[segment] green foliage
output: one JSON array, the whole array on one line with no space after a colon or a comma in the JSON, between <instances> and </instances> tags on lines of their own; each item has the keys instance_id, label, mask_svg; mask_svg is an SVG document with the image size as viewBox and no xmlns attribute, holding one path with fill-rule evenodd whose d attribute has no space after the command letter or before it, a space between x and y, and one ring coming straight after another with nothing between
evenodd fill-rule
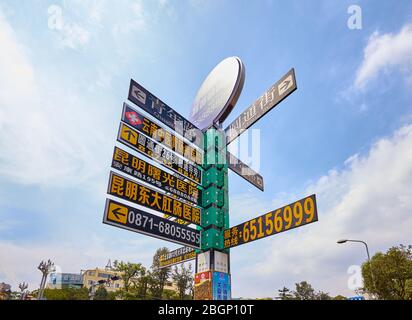
<instances>
[{"instance_id":1,"label":"green foliage","mask_svg":"<svg viewBox=\"0 0 412 320\"><path fill-rule=\"evenodd\" d=\"M48 300L89 300L89 293L87 289L85 288L78 289L76 288L65 288L63 289L45 289L44 293L44 297Z\"/></svg>"},{"instance_id":2,"label":"green foliage","mask_svg":"<svg viewBox=\"0 0 412 320\"><path fill-rule=\"evenodd\" d=\"M173 271L172 278L176 283L178 288L179 294L179 299L182 300L186 299L190 299L192 296L191 294L187 294L188 291L193 291L193 275L191 265L190 263L188 268L186 268L183 263L180 267L180 271L177 265Z\"/></svg>"},{"instance_id":3,"label":"green foliage","mask_svg":"<svg viewBox=\"0 0 412 320\"><path fill-rule=\"evenodd\" d=\"M315 300L316 298L315 292L313 288L308 282L304 281L295 284L296 288L294 292L293 292L295 300Z\"/></svg>"},{"instance_id":4,"label":"green foliage","mask_svg":"<svg viewBox=\"0 0 412 320\"><path fill-rule=\"evenodd\" d=\"M129 292L132 279L142 272L143 267L142 264L138 263L137 264L128 262L126 263L121 261L121 262L117 261L117 259L114 263L114 266L115 270L120 272L121 273L121 277L124 283L124 290L127 294Z\"/></svg>"},{"instance_id":5,"label":"green foliage","mask_svg":"<svg viewBox=\"0 0 412 320\"><path fill-rule=\"evenodd\" d=\"M157 299L162 299L164 292L164 287L167 281L171 275L171 267L159 269L160 265L160 256L168 253L169 249L165 247L156 250L155 254L154 254L151 268L152 270L151 278L149 279L150 283L152 296Z\"/></svg>"},{"instance_id":6,"label":"green foliage","mask_svg":"<svg viewBox=\"0 0 412 320\"><path fill-rule=\"evenodd\" d=\"M367 260L362 266L362 274L364 281L364 286L363 291L379 299L390 300L403 300L412 299L411 294L412 266L412 245L407 246L402 245L390 248L385 254L378 252L372 258L370 264Z\"/></svg>"},{"instance_id":7,"label":"green foliage","mask_svg":"<svg viewBox=\"0 0 412 320\"><path fill-rule=\"evenodd\" d=\"M332 297L329 296L329 294L322 291L316 292L310 284L305 281L295 284L295 291L291 292L288 288L284 287L278 291L278 299L281 300L332 300Z\"/></svg>"},{"instance_id":8,"label":"green foliage","mask_svg":"<svg viewBox=\"0 0 412 320\"><path fill-rule=\"evenodd\" d=\"M347 298L341 295L339 295L335 297L334 296L333 300L347 300Z\"/></svg>"},{"instance_id":9,"label":"green foliage","mask_svg":"<svg viewBox=\"0 0 412 320\"><path fill-rule=\"evenodd\" d=\"M93 300L109 300L109 295L105 287L101 285L102 286L99 286L94 295Z\"/></svg>"},{"instance_id":10,"label":"green foliage","mask_svg":"<svg viewBox=\"0 0 412 320\"><path fill-rule=\"evenodd\" d=\"M278 290L279 296L278 294L278 299L281 300L293 300L293 296L288 288L284 287L282 289Z\"/></svg>"}]
</instances>

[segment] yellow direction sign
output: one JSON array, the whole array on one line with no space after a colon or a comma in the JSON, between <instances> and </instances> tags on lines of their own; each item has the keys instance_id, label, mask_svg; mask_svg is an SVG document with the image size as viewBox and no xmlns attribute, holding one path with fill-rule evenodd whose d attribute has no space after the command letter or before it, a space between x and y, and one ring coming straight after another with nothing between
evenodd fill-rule
<instances>
[{"instance_id":1,"label":"yellow direction sign","mask_svg":"<svg viewBox=\"0 0 412 320\"><path fill-rule=\"evenodd\" d=\"M122 115L122 121L129 125L135 129L182 156L199 165L203 164L204 151L196 148L186 142L174 134L160 126L131 107L128 104L124 103Z\"/></svg>"},{"instance_id":2,"label":"yellow direction sign","mask_svg":"<svg viewBox=\"0 0 412 320\"><path fill-rule=\"evenodd\" d=\"M118 136L118 141L146 156L167 167L198 184L201 184L202 178L202 171L198 166L187 161L181 158L176 154L174 152L167 149L153 140L125 124L121 123Z\"/></svg>"},{"instance_id":3,"label":"yellow direction sign","mask_svg":"<svg viewBox=\"0 0 412 320\"><path fill-rule=\"evenodd\" d=\"M318 221L318 216L316 202L316 196L313 195L283 207L270 212L266 214L231 228L224 230L224 247L227 248L235 247L239 245L247 243L273 235Z\"/></svg>"},{"instance_id":4,"label":"yellow direction sign","mask_svg":"<svg viewBox=\"0 0 412 320\"><path fill-rule=\"evenodd\" d=\"M160 264L159 268L164 268L168 267L188 261L195 259L196 259L196 250L190 247L183 247L176 250L170 252L161 256L160 255L159 264Z\"/></svg>"},{"instance_id":5,"label":"yellow direction sign","mask_svg":"<svg viewBox=\"0 0 412 320\"><path fill-rule=\"evenodd\" d=\"M161 213L170 215L196 225L201 225L201 209L179 200L165 195L141 184L128 179L111 171L108 189L108 194L112 195L150 209L157 211Z\"/></svg>"},{"instance_id":6,"label":"yellow direction sign","mask_svg":"<svg viewBox=\"0 0 412 320\"><path fill-rule=\"evenodd\" d=\"M136 178L152 185L183 199L198 205L201 204L202 191L198 188L196 184L180 179L177 175L173 175L131 154L120 148L116 147L115 146L112 163L112 168L116 169L134 178Z\"/></svg>"},{"instance_id":7,"label":"yellow direction sign","mask_svg":"<svg viewBox=\"0 0 412 320\"><path fill-rule=\"evenodd\" d=\"M120 223L125 224L127 223L128 212L127 207L124 206L113 202L110 202L108 208L108 216L107 216L109 220Z\"/></svg>"}]
</instances>

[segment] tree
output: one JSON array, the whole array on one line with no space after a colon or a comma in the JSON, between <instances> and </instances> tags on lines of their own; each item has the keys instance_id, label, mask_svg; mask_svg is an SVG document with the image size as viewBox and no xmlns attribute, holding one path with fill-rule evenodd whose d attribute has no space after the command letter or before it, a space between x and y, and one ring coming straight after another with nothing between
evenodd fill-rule
<instances>
[{"instance_id":1,"label":"tree","mask_svg":"<svg viewBox=\"0 0 412 320\"><path fill-rule=\"evenodd\" d=\"M94 295L93 300L109 300L109 295L105 287L101 285L102 286L99 286Z\"/></svg>"},{"instance_id":2,"label":"tree","mask_svg":"<svg viewBox=\"0 0 412 320\"><path fill-rule=\"evenodd\" d=\"M61 289L45 289L44 293L44 297L48 300L89 300L89 293L87 289L85 288L63 288Z\"/></svg>"},{"instance_id":3,"label":"tree","mask_svg":"<svg viewBox=\"0 0 412 320\"><path fill-rule=\"evenodd\" d=\"M124 290L127 294L129 292L131 283L131 280L139 274L144 267L139 263L136 264L134 263L127 262L127 263L120 261L120 262L116 260L115 262L114 260L114 266L115 270L121 273L121 279L123 280L124 286Z\"/></svg>"},{"instance_id":4,"label":"tree","mask_svg":"<svg viewBox=\"0 0 412 320\"><path fill-rule=\"evenodd\" d=\"M311 285L307 282L305 281L303 281L299 283L294 284L296 285L296 288L294 292L293 293L296 300L315 300L316 298L315 291Z\"/></svg>"},{"instance_id":5,"label":"tree","mask_svg":"<svg viewBox=\"0 0 412 320\"><path fill-rule=\"evenodd\" d=\"M362 266L362 274L364 281L364 286L363 291L380 299L389 300L401 300L412 299L409 292L410 288L410 282L412 279L412 245L407 246L401 245L400 246L390 248L385 254L380 252L376 253L372 258L370 264L367 260Z\"/></svg>"},{"instance_id":6,"label":"tree","mask_svg":"<svg viewBox=\"0 0 412 320\"><path fill-rule=\"evenodd\" d=\"M188 268L187 268L182 264L179 271L178 267L175 267L175 268L172 275L172 279L175 281L178 288L179 295L179 299L181 300L185 299L186 293L192 286L193 277L191 265L190 263Z\"/></svg>"},{"instance_id":7,"label":"tree","mask_svg":"<svg viewBox=\"0 0 412 320\"><path fill-rule=\"evenodd\" d=\"M335 297L334 296L333 300L347 300L347 298L341 295L339 295Z\"/></svg>"},{"instance_id":8,"label":"tree","mask_svg":"<svg viewBox=\"0 0 412 320\"><path fill-rule=\"evenodd\" d=\"M284 287L282 289L278 290L279 296L278 294L278 299L281 300L293 300L293 296L288 288Z\"/></svg>"},{"instance_id":9,"label":"tree","mask_svg":"<svg viewBox=\"0 0 412 320\"><path fill-rule=\"evenodd\" d=\"M156 250L155 254L154 254L151 268L153 273L151 273L152 277L150 278L151 282L150 287L151 285L151 291L154 298L159 299L163 298L164 291L164 287L167 281L171 275L171 267L168 267L160 269L160 257L165 254L169 253L169 249L165 247Z\"/></svg>"},{"instance_id":10,"label":"tree","mask_svg":"<svg viewBox=\"0 0 412 320\"><path fill-rule=\"evenodd\" d=\"M330 293L326 293L322 291L318 291L320 292L316 293L315 298L318 300L332 300L332 297L328 294Z\"/></svg>"}]
</instances>

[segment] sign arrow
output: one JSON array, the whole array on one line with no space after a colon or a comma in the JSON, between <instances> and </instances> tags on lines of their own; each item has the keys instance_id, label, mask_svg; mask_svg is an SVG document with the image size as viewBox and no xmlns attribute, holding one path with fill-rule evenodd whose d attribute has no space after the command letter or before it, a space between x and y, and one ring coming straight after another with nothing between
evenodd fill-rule
<instances>
[{"instance_id":1,"label":"sign arrow","mask_svg":"<svg viewBox=\"0 0 412 320\"><path fill-rule=\"evenodd\" d=\"M130 140L130 136L131 137L135 138L135 134L131 131L127 129L124 131L127 135L127 140Z\"/></svg>"},{"instance_id":2,"label":"sign arrow","mask_svg":"<svg viewBox=\"0 0 412 320\"><path fill-rule=\"evenodd\" d=\"M118 220L122 219L119 217L123 217L127 214L120 212L121 209L119 208L115 208L117 209L112 210L112 213L116 218Z\"/></svg>"}]
</instances>

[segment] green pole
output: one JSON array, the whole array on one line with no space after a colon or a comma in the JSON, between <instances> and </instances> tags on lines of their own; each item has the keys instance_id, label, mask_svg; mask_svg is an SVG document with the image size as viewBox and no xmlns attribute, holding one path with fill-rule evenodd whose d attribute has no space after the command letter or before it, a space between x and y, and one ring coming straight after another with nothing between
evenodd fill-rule
<instances>
[{"instance_id":1,"label":"green pole","mask_svg":"<svg viewBox=\"0 0 412 320\"><path fill-rule=\"evenodd\" d=\"M224 230L229 228L229 208L228 185L228 166L226 162L226 139L224 131L215 127L208 130L204 133L204 139L205 145L204 150L203 179L202 208L203 206L201 233L201 250L198 252L196 260L195 293L195 299L231 299L230 280L230 262L229 249L224 249ZM216 280L219 277L229 284L227 288L220 288L221 294L217 295L217 285L223 285ZM202 269L198 271L198 262L200 258L204 260L207 255L207 265L202 264ZM202 279L200 279L200 273L204 273ZM207 288L200 289L202 286Z\"/></svg>"}]
</instances>

